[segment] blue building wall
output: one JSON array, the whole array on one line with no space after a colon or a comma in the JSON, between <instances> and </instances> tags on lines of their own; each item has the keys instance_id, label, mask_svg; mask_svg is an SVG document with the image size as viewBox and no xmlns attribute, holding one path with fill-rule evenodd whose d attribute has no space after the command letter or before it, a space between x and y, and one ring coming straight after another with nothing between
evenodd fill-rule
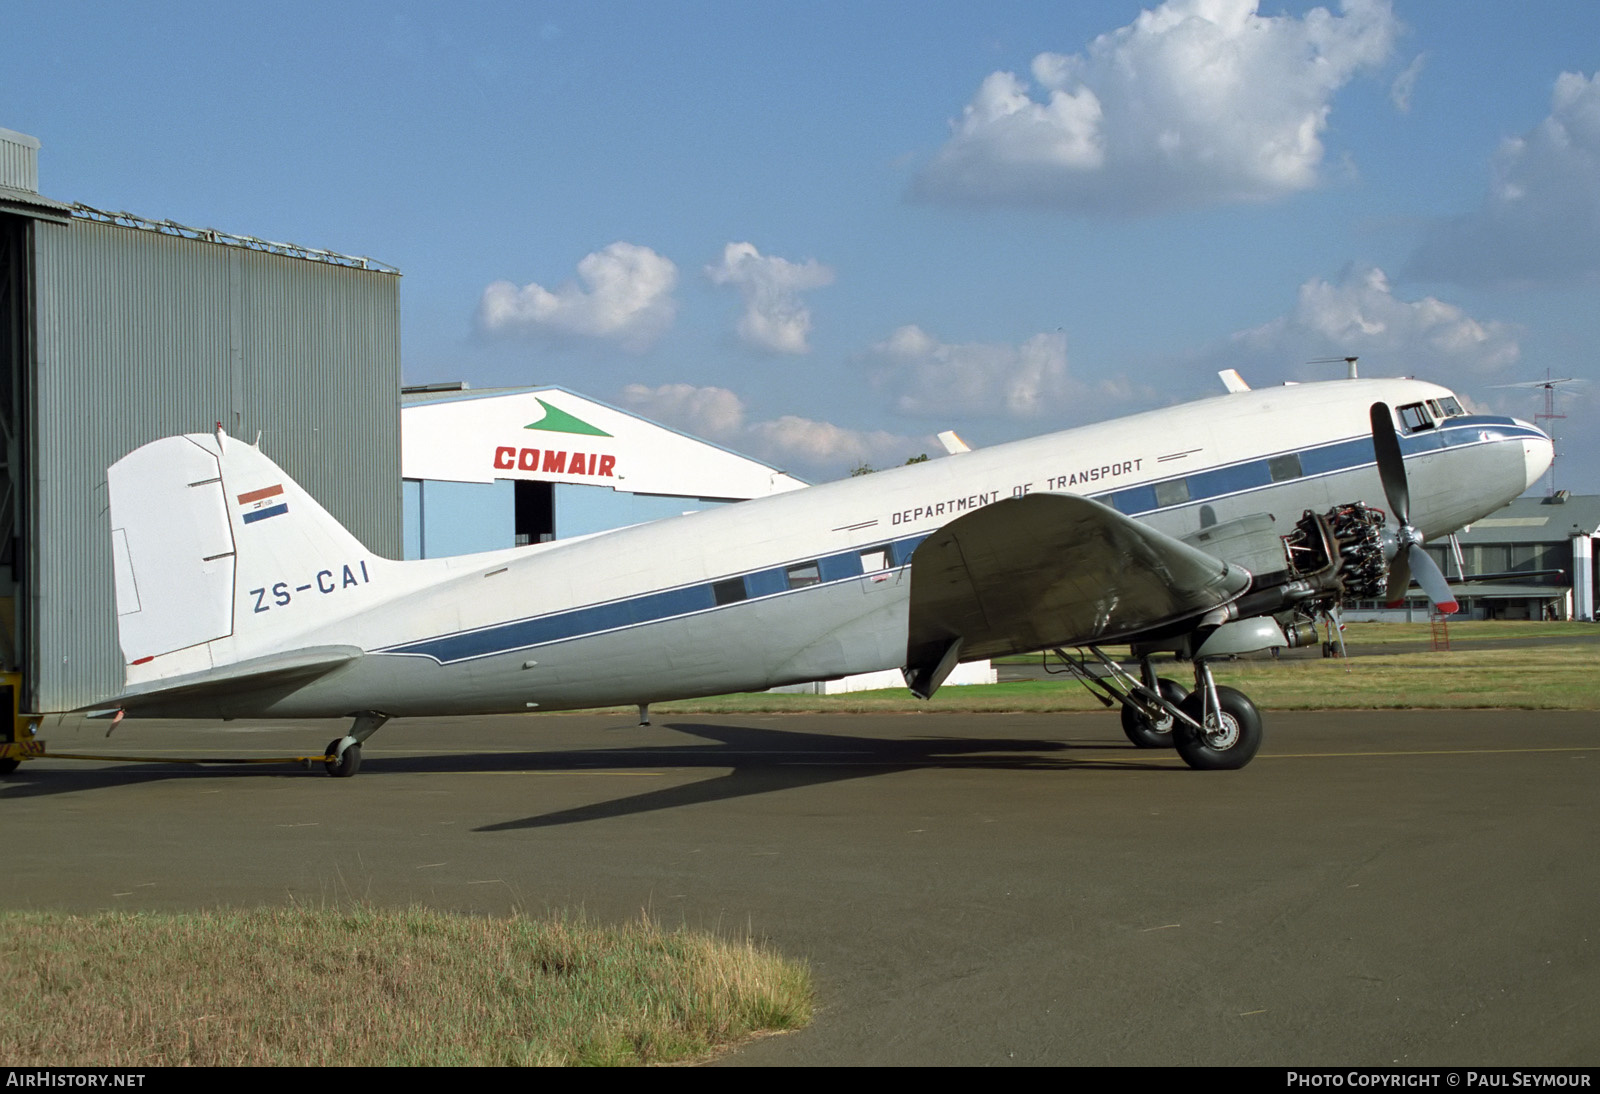
<instances>
[{"instance_id":1,"label":"blue building wall","mask_svg":"<svg viewBox=\"0 0 1600 1094\"><path fill-rule=\"evenodd\" d=\"M729 503L685 497L633 494L614 490L608 487L558 483L554 485L555 535L557 539L607 530L715 507Z\"/></svg>"},{"instance_id":2,"label":"blue building wall","mask_svg":"<svg viewBox=\"0 0 1600 1094\"><path fill-rule=\"evenodd\" d=\"M515 483L508 479L486 484L406 479L402 485L404 558L409 559L442 557L516 547ZM721 506L729 501L627 493L607 487L557 483L552 488L556 539L593 533Z\"/></svg>"},{"instance_id":3,"label":"blue building wall","mask_svg":"<svg viewBox=\"0 0 1600 1094\"><path fill-rule=\"evenodd\" d=\"M498 480L489 484L403 480L405 558L435 558L515 547L515 504L514 483L509 480Z\"/></svg>"}]
</instances>

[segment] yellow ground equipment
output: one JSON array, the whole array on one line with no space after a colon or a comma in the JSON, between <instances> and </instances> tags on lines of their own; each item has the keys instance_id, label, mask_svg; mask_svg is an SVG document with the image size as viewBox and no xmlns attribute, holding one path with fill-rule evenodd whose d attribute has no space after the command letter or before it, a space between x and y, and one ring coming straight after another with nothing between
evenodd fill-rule
<instances>
[{"instance_id":1,"label":"yellow ground equipment","mask_svg":"<svg viewBox=\"0 0 1600 1094\"><path fill-rule=\"evenodd\" d=\"M46 743L35 736L39 725L38 715L26 715L19 712L21 685L21 674L16 672L0 672L0 775L8 774L16 770L22 759L35 757L43 754Z\"/></svg>"}]
</instances>

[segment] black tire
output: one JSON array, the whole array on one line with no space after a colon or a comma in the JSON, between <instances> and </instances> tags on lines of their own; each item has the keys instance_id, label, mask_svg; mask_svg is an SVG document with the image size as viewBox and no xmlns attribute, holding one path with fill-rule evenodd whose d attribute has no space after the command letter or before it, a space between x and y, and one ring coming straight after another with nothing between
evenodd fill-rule
<instances>
[{"instance_id":1,"label":"black tire","mask_svg":"<svg viewBox=\"0 0 1600 1094\"><path fill-rule=\"evenodd\" d=\"M1172 730L1175 719L1168 715L1154 722L1142 712L1130 705L1122 705L1121 720L1124 733L1133 744L1140 748L1169 748L1173 746ZM1190 693L1174 679L1162 678L1158 682L1158 689L1162 698L1176 706Z\"/></svg>"},{"instance_id":2,"label":"black tire","mask_svg":"<svg viewBox=\"0 0 1600 1094\"><path fill-rule=\"evenodd\" d=\"M361 746L357 743L351 743L341 755L337 752L343 737L331 741L325 753L330 756L338 755L338 759L325 761L325 768L330 776L338 778L350 778L359 771L361 762Z\"/></svg>"},{"instance_id":3,"label":"black tire","mask_svg":"<svg viewBox=\"0 0 1600 1094\"><path fill-rule=\"evenodd\" d=\"M1173 742L1183 760L1192 768L1199 770L1230 770L1242 768L1254 757L1263 739L1262 721L1258 709L1245 695L1229 687L1218 686L1216 690L1222 725L1203 733L1180 721L1173 728ZM1179 704L1180 711L1199 722L1205 695L1197 690Z\"/></svg>"},{"instance_id":4,"label":"black tire","mask_svg":"<svg viewBox=\"0 0 1600 1094\"><path fill-rule=\"evenodd\" d=\"M5 776L14 773L20 765L21 761L18 757L7 757L0 760L0 776Z\"/></svg>"}]
</instances>

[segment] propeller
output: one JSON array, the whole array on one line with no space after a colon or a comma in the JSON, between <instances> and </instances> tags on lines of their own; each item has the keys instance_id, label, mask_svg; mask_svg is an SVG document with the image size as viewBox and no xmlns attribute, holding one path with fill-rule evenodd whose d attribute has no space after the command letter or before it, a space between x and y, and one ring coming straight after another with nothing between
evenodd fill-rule
<instances>
[{"instance_id":1,"label":"propeller","mask_svg":"<svg viewBox=\"0 0 1600 1094\"><path fill-rule=\"evenodd\" d=\"M1450 615L1458 610L1458 604L1443 573L1423 547L1424 536L1409 520L1409 490L1403 458L1390 407L1386 403L1376 402L1370 408L1371 429L1379 474L1390 509L1399 526L1395 534L1396 550L1391 563L1386 599L1391 603L1402 601L1414 577L1438 612Z\"/></svg>"}]
</instances>

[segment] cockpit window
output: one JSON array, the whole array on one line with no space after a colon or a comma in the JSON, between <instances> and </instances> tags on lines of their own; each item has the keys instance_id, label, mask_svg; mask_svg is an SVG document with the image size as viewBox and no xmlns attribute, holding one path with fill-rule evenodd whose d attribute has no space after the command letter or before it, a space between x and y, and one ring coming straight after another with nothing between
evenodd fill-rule
<instances>
[{"instance_id":1,"label":"cockpit window","mask_svg":"<svg viewBox=\"0 0 1600 1094\"><path fill-rule=\"evenodd\" d=\"M1409 433L1433 428L1434 423L1423 403L1415 403L1398 408L1398 414L1405 431Z\"/></svg>"},{"instance_id":2,"label":"cockpit window","mask_svg":"<svg viewBox=\"0 0 1600 1094\"><path fill-rule=\"evenodd\" d=\"M1464 416L1466 412L1455 398L1450 396L1444 396L1439 401L1444 413L1444 416L1449 417Z\"/></svg>"}]
</instances>

